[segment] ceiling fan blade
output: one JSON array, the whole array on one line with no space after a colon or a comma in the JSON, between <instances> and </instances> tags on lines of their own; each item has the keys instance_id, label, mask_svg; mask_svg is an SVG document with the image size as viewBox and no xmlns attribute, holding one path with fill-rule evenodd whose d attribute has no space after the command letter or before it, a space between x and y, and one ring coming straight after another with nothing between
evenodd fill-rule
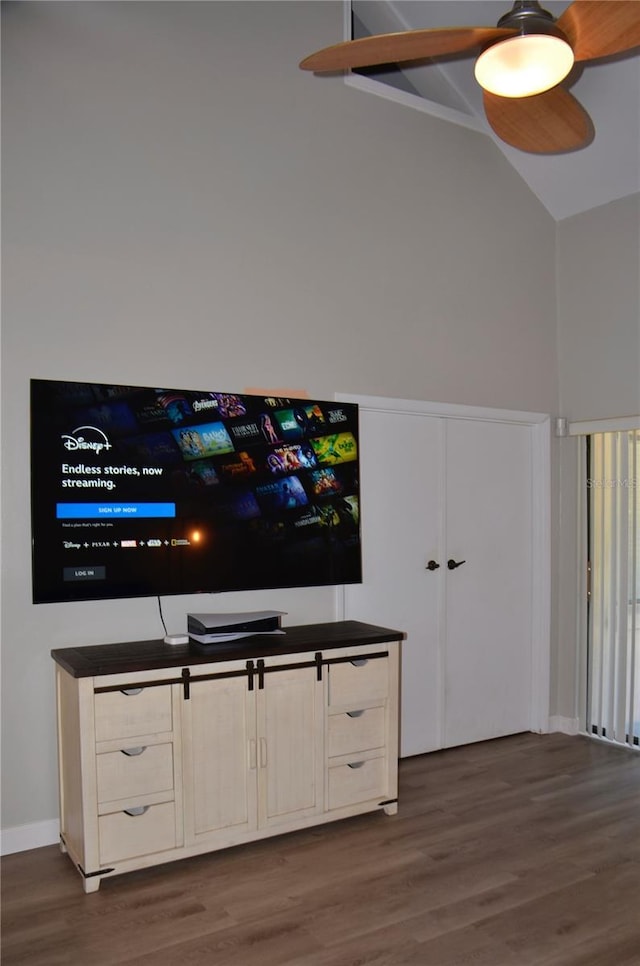
<instances>
[{"instance_id":1,"label":"ceiling fan blade","mask_svg":"<svg viewBox=\"0 0 640 966\"><path fill-rule=\"evenodd\" d=\"M583 61L599 58L631 49L640 45L640 2L636 0L575 0L557 20L557 25L566 35L574 51L575 61Z\"/></svg>"},{"instance_id":2,"label":"ceiling fan blade","mask_svg":"<svg viewBox=\"0 0 640 966\"><path fill-rule=\"evenodd\" d=\"M322 72L366 67L383 64L404 62L460 53L515 34L516 30L509 28L461 28L425 29L377 35L344 42L323 49L305 58L299 65L301 69Z\"/></svg>"},{"instance_id":3,"label":"ceiling fan blade","mask_svg":"<svg viewBox=\"0 0 640 966\"><path fill-rule=\"evenodd\" d=\"M590 117L573 95L559 86L543 93L523 98L504 98L484 91L484 106L488 121L495 133L505 142L525 152L543 154L567 152L586 146L594 138L594 128Z\"/></svg>"}]
</instances>

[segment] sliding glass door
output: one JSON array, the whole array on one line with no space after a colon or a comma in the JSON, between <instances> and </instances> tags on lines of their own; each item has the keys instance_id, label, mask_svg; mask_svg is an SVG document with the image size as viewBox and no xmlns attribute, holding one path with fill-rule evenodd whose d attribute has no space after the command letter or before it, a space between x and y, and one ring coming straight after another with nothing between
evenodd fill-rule
<instances>
[{"instance_id":1,"label":"sliding glass door","mask_svg":"<svg viewBox=\"0 0 640 966\"><path fill-rule=\"evenodd\" d=\"M588 638L587 731L619 743L635 746L640 745L640 430L617 432L597 433L588 437L587 451L588 539L590 560Z\"/></svg>"}]
</instances>

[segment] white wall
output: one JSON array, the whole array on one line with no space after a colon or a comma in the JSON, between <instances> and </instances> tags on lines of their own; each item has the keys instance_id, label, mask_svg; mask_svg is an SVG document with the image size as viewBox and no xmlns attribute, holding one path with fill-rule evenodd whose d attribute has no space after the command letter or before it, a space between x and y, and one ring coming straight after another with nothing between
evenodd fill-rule
<instances>
[{"instance_id":1,"label":"white wall","mask_svg":"<svg viewBox=\"0 0 640 966\"><path fill-rule=\"evenodd\" d=\"M571 420L614 419L621 416L640 415L640 195L634 195L559 222L557 231L558 305L559 413ZM558 579L554 584L557 606L557 641L552 708L561 717L578 718L581 710L577 704L579 666L576 597L579 577L576 550L578 535L578 465L582 455L580 438L572 437L556 441L556 457L558 516Z\"/></svg>"},{"instance_id":2,"label":"white wall","mask_svg":"<svg viewBox=\"0 0 640 966\"><path fill-rule=\"evenodd\" d=\"M560 377L560 406L563 416L573 421L608 418L640 414L640 195L633 195L559 222L557 234L558 283L558 354Z\"/></svg>"},{"instance_id":3,"label":"white wall","mask_svg":"<svg viewBox=\"0 0 640 966\"><path fill-rule=\"evenodd\" d=\"M3 4L4 247L3 376L3 828L46 821L57 816L52 647L161 636L156 600L33 606L30 602L28 419L28 379L41 377L238 390L252 386L301 388L321 397L338 391L551 412L557 412L554 223L491 142L482 136L349 88L337 77L319 78L297 70L300 57L342 37L342 7L333 2L70 3ZM335 601L329 589L215 599L211 609L273 605L289 611L289 624L333 618ZM164 599L170 629L180 629L193 598Z\"/></svg>"}]
</instances>

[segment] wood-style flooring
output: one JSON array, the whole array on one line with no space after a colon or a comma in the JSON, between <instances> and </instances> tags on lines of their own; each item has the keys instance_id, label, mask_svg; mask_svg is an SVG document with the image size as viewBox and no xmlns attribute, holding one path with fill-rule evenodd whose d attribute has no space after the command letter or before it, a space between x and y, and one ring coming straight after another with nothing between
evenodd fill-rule
<instances>
[{"instance_id":1,"label":"wood-style flooring","mask_svg":"<svg viewBox=\"0 0 640 966\"><path fill-rule=\"evenodd\" d=\"M105 880L98 893L86 896L70 860L54 846L8 856L3 861L2 966L280 966L617 966L640 966L640 754L580 737L525 734L403 760L400 767L400 808L396 817L377 813Z\"/></svg>"}]
</instances>

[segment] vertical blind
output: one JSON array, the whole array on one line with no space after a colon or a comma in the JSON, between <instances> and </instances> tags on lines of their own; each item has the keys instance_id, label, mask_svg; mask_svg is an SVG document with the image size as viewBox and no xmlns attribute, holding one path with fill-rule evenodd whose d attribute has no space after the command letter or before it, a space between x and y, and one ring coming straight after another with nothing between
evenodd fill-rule
<instances>
[{"instance_id":1,"label":"vertical blind","mask_svg":"<svg viewBox=\"0 0 640 966\"><path fill-rule=\"evenodd\" d=\"M590 436L588 478L590 575L588 638L587 727L592 733L620 743L637 747L640 741L640 429L631 431L596 433Z\"/></svg>"}]
</instances>

